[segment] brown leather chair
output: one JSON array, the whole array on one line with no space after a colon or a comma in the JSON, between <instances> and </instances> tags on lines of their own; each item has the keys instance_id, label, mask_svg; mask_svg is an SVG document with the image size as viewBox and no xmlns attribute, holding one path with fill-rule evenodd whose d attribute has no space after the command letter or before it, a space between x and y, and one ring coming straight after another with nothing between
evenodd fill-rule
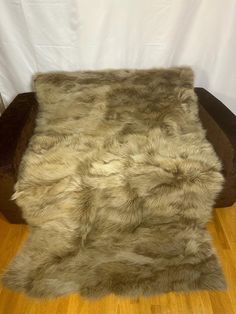
<instances>
[{"instance_id":1,"label":"brown leather chair","mask_svg":"<svg viewBox=\"0 0 236 314\"><path fill-rule=\"evenodd\" d=\"M38 105L34 93L25 93L17 96L4 112L0 119L0 210L9 222L14 223L25 223L22 218L20 209L14 202L10 200L17 177L18 168L23 154L26 148L33 131L35 123L35 119ZM207 131L208 140L213 144L216 152L222 161L223 165L223 174L225 178L225 184L223 189L216 202L215 207L226 207L232 205L236 200L236 117L226 106L203 88L196 88L195 90L199 99L199 110L200 118L204 127Z\"/></svg>"}]
</instances>

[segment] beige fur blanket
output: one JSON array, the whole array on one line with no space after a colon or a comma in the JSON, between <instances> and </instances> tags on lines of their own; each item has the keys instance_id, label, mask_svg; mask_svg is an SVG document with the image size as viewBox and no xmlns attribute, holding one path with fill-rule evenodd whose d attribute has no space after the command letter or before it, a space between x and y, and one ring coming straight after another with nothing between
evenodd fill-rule
<instances>
[{"instance_id":1,"label":"beige fur blanket","mask_svg":"<svg viewBox=\"0 0 236 314\"><path fill-rule=\"evenodd\" d=\"M222 185L221 165L210 143L206 140L204 131L199 120L197 100L193 90L193 72L188 67L155 70L115 70L95 72L64 72L40 74L35 79L35 87L39 104L39 109L35 131L22 161L14 196L30 227L29 238L19 254L10 265L3 279L4 284L13 289L21 291L35 297L52 297L76 291L87 297L98 297L111 293L127 296L149 295L171 291L185 291L199 289L223 289L225 284L223 275L206 229L216 196Z\"/></svg>"}]
</instances>

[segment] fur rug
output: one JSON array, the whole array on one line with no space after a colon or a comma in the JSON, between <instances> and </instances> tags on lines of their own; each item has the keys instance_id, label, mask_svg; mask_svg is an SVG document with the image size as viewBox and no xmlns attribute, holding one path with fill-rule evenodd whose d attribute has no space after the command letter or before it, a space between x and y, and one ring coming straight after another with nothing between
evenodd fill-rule
<instances>
[{"instance_id":1,"label":"fur rug","mask_svg":"<svg viewBox=\"0 0 236 314\"><path fill-rule=\"evenodd\" d=\"M64 72L40 74L34 79L39 105L36 129L21 163L18 180L13 197L21 208L30 228L29 238L21 251L12 262L3 278L4 284L12 289L24 292L33 297L53 297L77 291L83 296L95 298L111 293L126 296L150 295L172 291L186 291L200 289L224 289L225 283L224 278L205 226L211 217L214 201L222 186L221 165L210 143L206 140L204 131L199 120L197 100L193 90L193 72L187 67L155 70L113 70L93 72Z\"/></svg>"}]
</instances>

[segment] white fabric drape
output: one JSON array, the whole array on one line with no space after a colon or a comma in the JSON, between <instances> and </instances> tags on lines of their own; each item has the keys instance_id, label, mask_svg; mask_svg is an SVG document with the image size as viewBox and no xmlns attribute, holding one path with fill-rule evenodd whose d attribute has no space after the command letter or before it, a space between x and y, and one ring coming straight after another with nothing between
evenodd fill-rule
<instances>
[{"instance_id":1,"label":"white fabric drape","mask_svg":"<svg viewBox=\"0 0 236 314\"><path fill-rule=\"evenodd\" d=\"M104 0L0 0L0 91L6 106L19 93L30 91L32 73L54 70L71 70L114 68L138 68L161 67L176 65L191 65L196 72L196 85L206 88L225 103L236 114L236 0Z\"/></svg>"}]
</instances>

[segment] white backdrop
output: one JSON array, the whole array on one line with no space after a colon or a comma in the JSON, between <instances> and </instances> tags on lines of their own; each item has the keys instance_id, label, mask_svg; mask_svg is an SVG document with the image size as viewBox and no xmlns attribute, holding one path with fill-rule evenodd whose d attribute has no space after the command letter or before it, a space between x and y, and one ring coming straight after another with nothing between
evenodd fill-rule
<instances>
[{"instance_id":1,"label":"white backdrop","mask_svg":"<svg viewBox=\"0 0 236 314\"><path fill-rule=\"evenodd\" d=\"M236 0L0 0L0 91L6 106L18 93L31 91L31 77L33 73L54 70L69 70L115 68L144 68L177 65L191 65L196 73L196 86L205 87L226 104L236 114Z\"/></svg>"}]
</instances>

